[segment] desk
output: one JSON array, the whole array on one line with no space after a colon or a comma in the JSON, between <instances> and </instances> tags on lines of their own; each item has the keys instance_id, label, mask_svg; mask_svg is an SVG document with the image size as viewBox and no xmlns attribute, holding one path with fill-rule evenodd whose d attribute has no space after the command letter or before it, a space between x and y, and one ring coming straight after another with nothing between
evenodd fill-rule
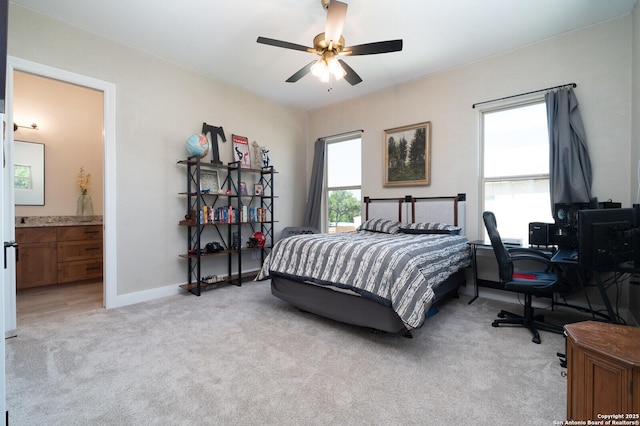
<instances>
[{"instance_id":1,"label":"desk","mask_svg":"<svg viewBox=\"0 0 640 426\"><path fill-rule=\"evenodd\" d=\"M556 249L532 247L537 248L548 254L553 254L551 262L563 269L574 269L578 278L578 283L588 300L586 284L586 279L583 275L588 271L593 272L598 290L607 312L606 319L613 323L620 324L620 320L615 312L608 296L602 279L601 274L605 272L613 272L634 273L639 271L634 271L632 266L624 264L604 270L587 268L580 267L576 258L569 255L563 250L554 251ZM492 250L491 242L482 240L475 240L468 243L471 247L472 261L472 267L474 286L474 295L468 304L473 303L479 296L479 286L496 289L505 289L501 282L481 279L478 278L477 257L477 253L478 247L484 248ZM558 303L552 298L552 304L576 308L575 306ZM504 244L508 248L514 248L523 246L517 245ZM597 313L599 316L606 317L603 314Z\"/></svg>"},{"instance_id":2,"label":"desk","mask_svg":"<svg viewBox=\"0 0 640 426\"><path fill-rule=\"evenodd\" d=\"M600 274L607 272L637 273L632 264L622 264L616 265L606 268L590 268L580 266L577 258L572 258L560 250L552 257L551 262L562 268L568 268L575 269L581 285L586 294L586 289L584 273L588 271L593 272L597 288L607 311L607 315L610 322L617 324L621 323L613 308Z\"/></svg>"},{"instance_id":3,"label":"desk","mask_svg":"<svg viewBox=\"0 0 640 426\"><path fill-rule=\"evenodd\" d=\"M490 241L480 240L474 240L467 243L470 245L472 258L472 268L474 291L474 297L467 303L469 304L473 303L479 296L479 286L488 288L504 290L503 284L497 281L486 280L478 278L477 257L477 252L478 246L494 252ZM548 254L552 254L554 252L548 248L541 248L533 246L532 247L540 250ZM513 248L524 247L518 244L513 244L505 243L506 248Z\"/></svg>"}]
</instances>

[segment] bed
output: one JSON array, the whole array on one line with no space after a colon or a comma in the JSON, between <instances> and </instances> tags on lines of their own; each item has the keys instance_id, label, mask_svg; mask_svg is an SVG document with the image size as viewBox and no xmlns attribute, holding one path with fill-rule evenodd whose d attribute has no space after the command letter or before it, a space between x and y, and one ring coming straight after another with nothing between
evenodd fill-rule
<instances>
[{"instance_id":1,"label":"bed","mask_svg":"<svg viewBox=\"0 0 640 426\"><path fill-rule=\"evenodd\" d=\"M364 198L364 221L356 231L337 234L308 234L294 235L277 242L263 264L257 280L271 279L272 294L302 310L347 323L392 333L403 333L411 338L410 329L421 327L429 313L434 311L436 305L450 295L457 294L458 289L465 281L464 269L470 264L470 252L464 232L464 193L449 197Z\"/></svg>"}]
</instances>

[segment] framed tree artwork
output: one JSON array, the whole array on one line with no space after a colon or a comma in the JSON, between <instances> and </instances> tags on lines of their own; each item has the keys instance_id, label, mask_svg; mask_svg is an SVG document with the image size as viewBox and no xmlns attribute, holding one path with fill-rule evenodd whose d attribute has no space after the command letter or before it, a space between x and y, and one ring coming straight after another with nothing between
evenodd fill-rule
<instances>
[{"instance_id":1,"label":"framed tree artwork","mask_svg":"<svg viewBox=\"0 0 640 426\"><path fill-rule=\"evenodd\" d=\"M385 130L383 143L384 151L384 179L383 186L388 187L399 186L430 185L430 172L431 122L424 122L417 124Z\"/></svg>"}]
</instances>

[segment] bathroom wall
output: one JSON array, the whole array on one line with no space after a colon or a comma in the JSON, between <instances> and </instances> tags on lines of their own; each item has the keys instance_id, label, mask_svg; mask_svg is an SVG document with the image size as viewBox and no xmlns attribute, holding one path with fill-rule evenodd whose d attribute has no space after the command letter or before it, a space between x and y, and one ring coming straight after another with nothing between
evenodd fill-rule
<instances>
[{"instance_id":1,"label":"bathroom wall","mask_svg":"<svg viewBox=\"0 0 640 426\"><path fill-rule=\"evenodd\" d=\"M45 147L45 206L16 206L15 217L28 216L70 216L76 214L76 204L80 191L76 181L81 166L91 176L89 193L92 199L95 215L102 215L103 209L103 97L102 92L43 77L21 72L14 72L14 122L21 126L30 126L33 121L38 125L38 130L20 127L14 133L14 140L43 143Z\"/></svg>"}]
</instances>

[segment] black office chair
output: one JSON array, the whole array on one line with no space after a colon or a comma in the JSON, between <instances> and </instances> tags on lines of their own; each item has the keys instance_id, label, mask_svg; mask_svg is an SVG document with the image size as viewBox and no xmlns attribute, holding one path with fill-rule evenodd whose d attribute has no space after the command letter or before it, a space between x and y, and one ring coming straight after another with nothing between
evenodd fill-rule
<instances>
[{"instance_id":1,"label":"black office chair","mask_svg":"<svg viewBox=\"0 0 640 426\"><path fill-rule=\"evenodd\" d=\"M498 265L499 271L499 278L505 289L521 293L525 295L524 315L519 315L502 310L498 315L499 319L493 321L492 326L497 327L501 324L520 325L529 329L533 335L533 342L539 344L540 340L538 329L563 334L563 328L554 324L545 323L542 315L534 316L534 310L532 306L532 296L551 296L555 293L562 293L569 290L568 284L557 274L553 271L549 256L539 250L521 247L507 249L501 239L497 227L495 215L488 211L483 213L483 219L488 232ZM524 271L515 271L514 263L522 261L534 262L542 266L542 270Z\"/></svg>"}]
</instances>

